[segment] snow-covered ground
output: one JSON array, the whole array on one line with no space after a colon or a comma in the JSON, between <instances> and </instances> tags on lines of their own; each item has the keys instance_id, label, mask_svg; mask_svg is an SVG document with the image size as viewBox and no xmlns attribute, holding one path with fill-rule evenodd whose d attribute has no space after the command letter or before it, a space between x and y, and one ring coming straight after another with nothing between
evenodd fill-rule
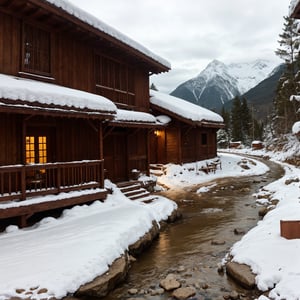
<instances>
[{"instance_id":1,"label":"snow-covered ground","mask_svg":"<svg viewBox=\"0 0 300 300\"><path fill-rule=\"evenodd\" d=\"M218 158L214 159L181 165L170 164L166 165L166 174L158 178L158 183L164 186L175 189L193 185L203 183L220 178L233 176L247 176L264 174L270 169L264 164L254 159L248 158L243 158L239 156L228 153L222 153ZM210 172L207 174L200 169L208 167L206 165L217 161L221 161L221 170L219 165L217 165L216 172Z\"/></svg>"},{"instance_id":2,"label":"snow-covered ground","mask_svg":"<svg viewBox=\"0 0 300 300\"><path fill-rule=\"evenodd\" d=\"M0 299L4 300L12 296L27 297L26 292L33 293L32 298L37 299L47 298L53 296L59 298L75 291L83 284L106 272L110 264L124 253L128 246L136 241L150 229L153 220L165 219L177 207L174 202L162 197L149 204L129 200L114 187L114 193L103 203L97 201L89 206L79 206L64 211L63 216L58 219L46 218L31 228L19 229L14 226L9 226L6 231L0 234ZM267 214L263 220L237 243L233 247L231 251L236 261L248 263L258 275L257 284L262 290L273 289L270 293L269 298L291 300L300 298L299 286L300 278L300 260L297 256L299 252L300 240L287 240L281 237L279 231L279 219L292 219L300 217L299 192L299 183L293 182L286 186L285 179L299 177L299 169L286 165L286 177L266 187L272 197L280 200L277 208ZM224 153L219 156L222 169L217 169L215 173L206 174L198 169L206 166L206 162L187 164L181 166L173 165L167 165L167 174L159 178L159 182L170 187L187 186L207 182L217 178L232 176L246 176L265 173L269 170L265 165L252 158L245 159L234 154ZM45 293L38 294L39 289L46 288ZM203 188L198 192L205 192L209 190L210 182L207 189ZM24 289L21 294L17 293L16 289ZM260 300L269 299L261 295Z\"/></svg>"},{"instance_id":3,"label":"snow-covered ground","mask_svg":"<svg viewBox=\"0 0 300 300\"><path fill-rule=\"evenodd\" d=\"M254 273L257 274L256 279L257 286L262 292L266 291L267 296L262 295L257 299L262 300L272 299L281 300L300 300L300 290L299 286L300 282L300 239L293 239L289 240L280 236L280 220L300 220L300 169L291 165L283 163L284 160L300 155L300 142L294 137L289 137L289 142L284 146L283 151L271 152L264 150L253 150L249 149L229 150L230 153L249 154L268 157L272 160L282 164L285 170L285 176L278 180L264 187L255 195L257 203L272 206L272 200L279 200L277 206L272 210L251 230L238 242L233 247L230 254L233 256L233 260L240 263L245 263L249 265Z\"/></svg>"},{"instance_id":4,"label":"snow-covered ground","mask_svg":"<svg viewBox=\"0 0 300 300\"><path fill-rule=\"evenodd\" d=\"M113 194L108 196L105 202L96 201L90 206L84 205L65 210L62 217L58 219L47 217L31 228L19 229L15 226L9 226L0 236L0 299L4 300L14 296L27 298L26 293L32 293L32 299L46 299L52 297L60 298L69 293L73 293L83 284L92 280L97 276L107 272L110 264L124 253L128 246L135 242L151 228L153 220L159 221L167 218L177 206L173 201L161 197L149 204L134 202L125 197L119 190L115 188ZM44 293L39 294L38 291L46 289Z\"/></svg>"}]
</instances>

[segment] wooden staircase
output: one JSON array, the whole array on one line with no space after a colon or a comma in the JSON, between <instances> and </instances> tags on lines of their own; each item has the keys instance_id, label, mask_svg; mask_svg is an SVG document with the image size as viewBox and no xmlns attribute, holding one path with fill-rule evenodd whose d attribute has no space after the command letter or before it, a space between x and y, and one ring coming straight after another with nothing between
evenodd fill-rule
<instances>
[{"instance_id":1,"label":"wooden staircase","mask_svg":"<svg viewBox=\"0 0 300 300\"><path fill-rule=\"evenodd\" d=\"M165 165L161 164L150 164L150 174L155 176L158 177L166 174L166 169Z\"/></svg>"},{"instance_id":2,"label":"wooden staircase","mask_svg":"<svg viewBox=\"0 0 300 300\"><path fill-rule=\"evenodd\" d=\"M117 184L117 186L123 194L131 200L142 201L142 202L149 203L158 197L151 195L149 191L142 187L142 183L138 181L128 181L126 182L121 182Z\"/></svg>"}]
</instances>

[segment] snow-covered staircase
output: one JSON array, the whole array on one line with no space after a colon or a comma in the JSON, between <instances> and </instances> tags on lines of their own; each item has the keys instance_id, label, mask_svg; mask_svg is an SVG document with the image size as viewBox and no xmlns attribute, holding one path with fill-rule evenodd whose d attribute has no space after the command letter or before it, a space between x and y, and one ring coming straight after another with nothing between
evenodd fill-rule
<instances>
[{"instance_id":1,"label":"snow-covered staircase","mask_svg":"<svg viewBox=\"0 0 300 300\"><path fill-rule=\"evenodd\" d=\"M117 184L117 186L125 196L132 200L135 200L144 202L148 203L157 198L157 197L152 195L144 188L142 186L141 182L137 181L130 181L126 182L121 182Z\"/></svg>"},{"instance_id":2,"label":"snow-covered staircase","mask_svg":"<svg viewBox=\"0 0 300 300\"><path fill-rule=\"evenodd\" d=\"M157 177L161 176L166 174L166 167L162 164L150 164L150 175L153 175Z\"/></svg>"}]
</instances>

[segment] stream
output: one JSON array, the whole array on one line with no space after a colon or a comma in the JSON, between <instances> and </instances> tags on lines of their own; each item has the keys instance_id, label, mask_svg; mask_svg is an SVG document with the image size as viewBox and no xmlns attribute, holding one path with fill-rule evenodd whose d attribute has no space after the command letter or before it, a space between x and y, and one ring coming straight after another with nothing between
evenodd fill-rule
<instances>
[{"instance_id":1,"label":"stream","mask_svg":"<svg viewBox=\"0 0 300 300\"><path fill-rule=\"evenodd\" d=\"M259 219L258 212L253 194L262 187L279 178L285 173L278 164L268 161L263 162L269 166L270 171L264 175L233 178L218 179L211 182L182 189L165 191L160 194L176 201L183 218L175 223L169 225L161 232L159 237L133 264L126 282L105 297L104 300L127 299L142 299L161 300L172 299L170 292L159 295L150 295L148 291L159 288L159 282L169 273L179 274L183 285L192 285L196 287L197 293L193 299L222 299L225 294L235 291L244 297L243 299L256 299L258 291L248 291L239 286L224 274L218 273L217 268L234 243L242 238L242 233L254 227ZM195 192L202 186L210 186L210 191L198 194ZM137 289L138 293L131 295L127 292L131 289Z\"/></svg>"}]
</instances>

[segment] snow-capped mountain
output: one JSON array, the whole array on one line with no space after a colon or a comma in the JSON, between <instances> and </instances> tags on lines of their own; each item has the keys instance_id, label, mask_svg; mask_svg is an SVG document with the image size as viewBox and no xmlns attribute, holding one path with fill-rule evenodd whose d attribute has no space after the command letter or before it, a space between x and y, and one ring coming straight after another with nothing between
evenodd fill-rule
<instances>
[{"instance_id":1,"label":"snow-capped mountain","mask_svg":"<svg viewBox=\"0 0 300 300\"><path fill-rule=\"evenodd\" d=\"M257 60L253 62L245 63L232 63L227 65L217 60L212 60L207 66L198 76L187 81L177 87L171 94L207 108L219 112L224 104L236 96L242 95L263 80L268 77L276 66L274 63L266 60Z\"/></svg>"}]
</instances>

